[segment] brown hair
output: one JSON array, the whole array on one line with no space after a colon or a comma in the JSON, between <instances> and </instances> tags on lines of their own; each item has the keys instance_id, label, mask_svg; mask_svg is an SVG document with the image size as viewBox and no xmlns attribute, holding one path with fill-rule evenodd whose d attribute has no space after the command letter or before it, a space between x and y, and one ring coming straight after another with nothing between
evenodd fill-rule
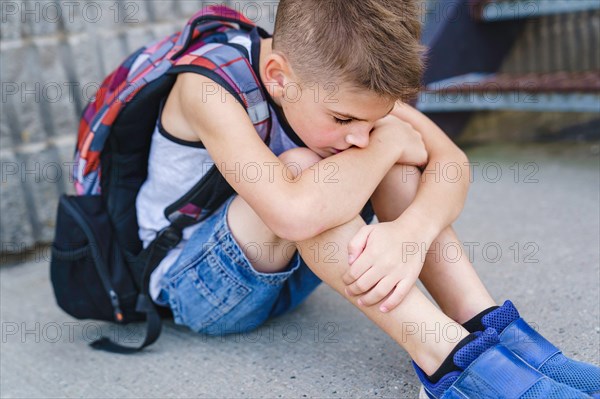
<instances>
[{"instance_id":1,"label":"brown hair","mask_svg":"<svg viewBox=\"0 0 600 399\"><path fill-rule=\"evenodd\" d=\"M298 78L303 81L334 82L349 85L358 89L366 89L386 98L405 101L412 99L420 89L420 83L424 67L423 48L420 44L421 26L416 2L412 0L280 0L278 7L273 38L273 49L282 53L287 59Z\"/></svg>"}]
</instances>

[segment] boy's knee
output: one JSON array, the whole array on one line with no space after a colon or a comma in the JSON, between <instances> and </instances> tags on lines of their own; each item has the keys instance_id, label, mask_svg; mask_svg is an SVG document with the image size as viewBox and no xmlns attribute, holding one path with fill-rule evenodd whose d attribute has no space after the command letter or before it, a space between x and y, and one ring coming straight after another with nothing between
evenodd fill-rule
<instances>
[{"instance_id":1,"label":"boy's knee","mask_svg":"<svg viewBox=\"0 0 600 399\"><path fill-rule=\"evenodd\" d=\"M396 167L399 169L401 177L401 184L405 185L408 190L413 191L415 195L420 183L421 179L421 171L416 166L408 165L397 165Z\"/></svg>"},{"instance_id":2,"label":"boy's knee","mask_svg":"<svg viewBox=\"0 0 600 399\"><path fill-rule=\"evenodd\" d=\"M289 173L295 178L301 171L307 169L316 163L323 159L317 154L311 150L307 148L299 147L301 148L297 148L291 149L280 154L278 157L282 162L288 166Z\"/></svg>"},{"instance_id":3,"label":"boy's knee","mask_svg":"<svg viewBox=\"0 0 600 399\"><path fill-rule=\"evenodd\" d=\"M386 185L401 186L405 190L416 191L421 181L421 176L422 174L419 168L415 166L403 164L394 164L392 167L384 177L380 184Z\"/></svg>"}]
</instances>

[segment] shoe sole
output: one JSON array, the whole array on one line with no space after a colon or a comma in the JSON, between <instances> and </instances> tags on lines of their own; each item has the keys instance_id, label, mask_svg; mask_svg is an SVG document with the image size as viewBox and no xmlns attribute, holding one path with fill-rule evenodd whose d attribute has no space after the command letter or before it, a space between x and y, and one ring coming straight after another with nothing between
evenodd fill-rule
<instances>
[{"instance_id":1,"label":"shoe sole","mask_svg":"<svg viewBox=\"0 0 600 399\"><path fill-rule=\"evenodd\" d=\"M429 399L429 398L425 392L424 387L422 384L419 393L419 399Z\"/></svg>"}]
</instances>

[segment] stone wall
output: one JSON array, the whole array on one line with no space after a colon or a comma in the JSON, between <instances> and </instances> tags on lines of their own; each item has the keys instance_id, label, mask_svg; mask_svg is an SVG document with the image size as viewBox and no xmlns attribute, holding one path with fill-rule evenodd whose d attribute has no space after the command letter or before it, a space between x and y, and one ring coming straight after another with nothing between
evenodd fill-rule
<instances>
[{"instance_id":1,"label":"stone wall","mask_svg":"<svg viewBox=\"0 0 600 399\"><path fill-rule=\"evenodd\" d=\"M17 253L52 240L58 195L71 190L70 172L79 118L86 103L92 98L103 79L127 56L145 43L180 30L194 13L205 5L223 3L242 12L257 24L272 32L277 1L231 1L227 2L188 0L156 0L146 1L112 0L58 1L42 0L14 1L0 0L0 79L1 83L0 140L1 181L0 190L0 253Z\"/></svg>"}]
</instances>

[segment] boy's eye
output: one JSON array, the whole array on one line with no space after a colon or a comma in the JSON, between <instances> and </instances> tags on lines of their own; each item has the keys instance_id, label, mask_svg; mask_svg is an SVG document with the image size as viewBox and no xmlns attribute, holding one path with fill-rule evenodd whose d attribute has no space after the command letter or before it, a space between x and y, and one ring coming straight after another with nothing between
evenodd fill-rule
<instances>
[{"instance_id":1,"label":"boy's eye","mask_svg":"<svg viewBox=\"0 0 600 399\"><path fill-rule=\"evenodd\" d=\"M353 121L351 120L353 119L340 119L336 117L334 117L336 123L343 125L347 124Z\"/></svg>"}]
</instances>

